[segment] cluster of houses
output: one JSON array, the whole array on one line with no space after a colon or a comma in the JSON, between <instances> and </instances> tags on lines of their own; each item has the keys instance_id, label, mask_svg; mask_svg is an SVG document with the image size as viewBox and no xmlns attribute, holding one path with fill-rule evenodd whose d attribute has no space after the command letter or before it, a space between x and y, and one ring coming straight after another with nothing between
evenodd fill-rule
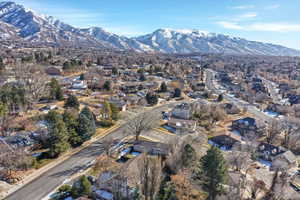
<instances>
[{"instance_id":1,"label":"cluster of houses","mask_svg":"<svg viewBox=\"0 0 300 200\"><path fill-rule=\"evenodd\" d=\"M178 135L183 135L189 133L194 133L197 127L197 123L194 119L193 121L192 118L193 112L191 104L187 103L183 103L178 105L169 113L163 115L166 116L167 124L163 127L172 132Z\"/></svg>"},{"instance_id":2,"label":"cluster of houses","mask_svg":"<svg viewBox=\"0 0 300 200\"><path fill-rule=\"evenodd\" d=\"M251 136L254 140L256 135L261 134L262 131L265 130L265 126L257 122L254 118L247 117L233 121L231 126L232 130L224 133L220 133L215 135L214 137L210 138L209 143L218 147L223 150L228 151L232 150L233 147L239 145L244 145L248 142L257 142L255 141L251 141ZM256 149L255 150L259 162L268 167L272 170L273 169L283 168L288 170L292 169L293 170L297 169L298 165L297 158L291 151L283 147L270 144L262 142L258 142L258 145L254 145Z\"/></svg>"}]
</instances>

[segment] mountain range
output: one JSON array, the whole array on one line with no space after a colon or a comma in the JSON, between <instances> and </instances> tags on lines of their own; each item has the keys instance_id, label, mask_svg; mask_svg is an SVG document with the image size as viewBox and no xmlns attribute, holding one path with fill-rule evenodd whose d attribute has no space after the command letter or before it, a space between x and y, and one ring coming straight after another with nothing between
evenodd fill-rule
<instances>
[{"instance_id":1,"label":"mountain range","mask_svg":"<svg viewBox=\"0 0 300 200\"><path fill-rule=\"evenodd\" d=\"M23 6L12 2L0 2L0 41L8 40L24 42L28 42L31 44L57 46L87 47L108 48L112 48L120 50L132 50L140 52L150 52L173 53L183 54L184 53L213 53L236 54L259 55L290 56L300 56L300 51L274 44L251 41L242 38L196 30L183 30L159 29L150 34L131 38L110 33L99 27L81 28L77 28L63 22L51 16L40 15L33 11L27 9Z\"/></svg>"}]
</instances>

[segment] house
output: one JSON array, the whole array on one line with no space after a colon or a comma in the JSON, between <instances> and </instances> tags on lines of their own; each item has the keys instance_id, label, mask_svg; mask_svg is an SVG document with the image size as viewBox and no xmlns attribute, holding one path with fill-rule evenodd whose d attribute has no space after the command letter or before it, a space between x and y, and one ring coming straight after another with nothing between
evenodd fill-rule
<instances>
[{"instance_id":1,"label":"house","mask_svg":"<svg viewBox=\"0 0 300 200\"><path fill-rule=\"evenodd\" d=\"M291 151L287 151L274 157L272 164L272 167L282 169L286 169L297 168L298 166L297 158Z\"/></svg>"},{"instance_id":2,"label":"house","mask_svg":"<svg viewBox=\"0 0 300 200\"><path fill-rule=\"evenodd\" d=\"M230 150L235 145L242 142L241 136L239 136L233 133L229 132L220 132L213 137L209 139L209 144L213 145L225 150Z\"/></svg>"},{"instance_id":3,"label":"house","mask_svg":"<svg viewBox=\"0 0 300 200\"><path fill-rule=\"evenodd\" d=\"M265 143L261 143L260 145L259 143L258 149L259 157L264 160L272 162L276 156L282 154L287 151L286 149L280 146L276 146L271 144Z\"/></svg>"},{"instance_id":4,"label":"house","mask_svg":"<svg viewBox=\"0 0 300 200\"><path fill-rule=\"evenodd\" d=\"M58 67L49 67L45 69L45 73L46 73L51 76L61 76L62 74L62 69Z\"/></svg>"},{"instance_id":5,"label":"house","mask_svg":"<svg viewBox=\"0 0 300 200\"><path fill-rule=\"evenodd\" d=\"M250 117L246 117L246 118L236 120L232 122L232 126L231 127L232 129L237 131L243 136L252 136L261 132L264 128L265 127L264 124L260 123L258 124L255 119Z\"/></svg>"},{"instance_id":6,"label":"house","mask_svg":"<svg viewBox=\"0 0 300 200\"><path fill-rule=\"evenodd\" d=\"M119 199L115 195L119 195L119 198L123 198L130 196L131 196L132 190L133 189L128 186L127 176L123 176L118 173L111 171L106 171L101 174L98 179L96 188L94 191L96 198L102 200L110 200ZM114 192L118 190L117 194Z\"/></svg>"},{"instance_id":7,"label":"house","mask_svg":"<svg viewBox=\"0 0 300 200\"><path fill-rule=\"evenodd\" d=\"M146 153L152 155L157 155L165 157L169 155L170 149L168 145L163 143L154 142L146 141L136 141L133 145L132 150L135 152Z\"/></svg>"},{"instance_id":8,"label":"house","mask_svg":"<svg viewBox=\"0 0 300 200\"><path fill-rule=\"evenodd\" d=\"M79 80L72 83L72 89L83 90L87 89L87 85L86 85L85 81L81 81Z\"/></svg>"},{"instance_id":9,"label":"house","mask_svg":"<svg viewBox=\"0 0 300 200\"><path fill-rule=\"evenodd\" d=\"M197 126L197 122L193 120L188 120L175 118L171 118L168 122L168 126L174 129L174 131L176 134L180 134L188 132L193 132L195 131Z\"/></svg>"},{"instance_id":10,"label":"house","mask_svg":"<svg viewBox=\"0 0 300 200\"><path fill-rule=\"evenodd\" d=\"M178 105L172 110L171 115L174 119L175 118L181 119L188 120L192 118L192 112L190 104L186 103L181 103L183 104Z\"/></svg>"}]
</instances>

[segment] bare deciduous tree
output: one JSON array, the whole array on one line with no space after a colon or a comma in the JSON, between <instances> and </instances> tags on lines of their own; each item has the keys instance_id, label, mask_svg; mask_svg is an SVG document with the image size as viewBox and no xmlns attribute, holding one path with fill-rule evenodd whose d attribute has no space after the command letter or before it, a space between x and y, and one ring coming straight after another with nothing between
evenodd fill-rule
<instances>
[{"instance_id":1,"label":"bare deciduous tree","mask_svg":"<svg viewBox=\"0 0 300 200\"><path fill-rule=\"evenodd\" d=\"M266 142L269 144L276 142L275 141L278 137L281 132L281 128L279 122L276 120L272 120L268 125L268 126L266 130Z\"/></svg>"},{"instance_id":2,"label":"bare deciduous tree","mask_svg":"<svg viewBox=\"0 0 300 200\"><path fill-rule=\"evenodd\" d=\"M140 183L141 191L145 198L145 200L154 200L155 197L160 185L162 169L161 168L161 161L159 157L155 157L155 158L147 156L148 155L144 154L139 161L138 166L139 166L140 178Z\"/></svg>"},{"instance_id":3,"label":"bare deciduous tree","mask_svg":"<svg viewBox=\"0 0 300 200\"><path fill-rule=\"evenodd\" d=\"M0 143L0 166L4 168L7 172L8 175L11 176L13 170L14 171L15 169L15 171L27 169L31 163L31 159L28 156L24 148L13 149L10 145L1 140Z\"/></svg>"},{"instance_id":4,"label":"bare deciduous tree","mask_svg":"<svg viewBox=\"0 0 300 200\"><path fill-rule=\"evenodd\" d=\"M109 137L105 139L102 143L102 147L105 153L109 158L111 154L111 149L113 146L115 142L115 140L111 137Z\"/></svg>"},{"instance_id":5,"label":"bare deciduous tree","mask_svg":"<svg viewBox=\"0 0 300 200\"><path fill-rule=\"evenodd\" d=\"M32 104L33 104L39 100L43 95L47 94L47 83L48 79L47 76L41 67L34 65L28 65L30 64L24 65L18 64L12 69L13 75L18 82L20 84L24 87L25 93L25 95L28 101Z\"/></svg>"},{"instance_id":6,"label":"bare deciduous tree","mask_svg":"<svg viewBox=\"0 0 300 200\"><path fill-rule=\"evenodd\" d=\"M235 171L240 171L247 168L251 161L251 154L247 152L245 152L235 151L228 155L228 163L233 167Z\"/></svg>"},{"instance_id":7,"label":"bare deciduous tree","mask_svg":"<svg viewBox=\"0 0 300 200\"><path fill-rule=\"evenodd\" d=\"M134 135L136 140L138 141L140 136L142 132L149 130L153 128L157 125L158 121L158 119L156 115L148 113L149 112L144 112L140 114L132 119L129 119L129 121L126 127L127 131L131 134Z\"/></svg>"},{"instance_id":8,"label":"bare deciduous tree","mask_svg":"<svg viewBox=\"0 0 300 200\"><path fill-rule=\"evenodd\" d=\"M282 122L282 124L284 137L282 143L283 146L288 149L295 149L296 146L299 145L300 137L299 130L300 132L300 123L298 120L290 118L286 119Z\"/></svg>"}]
</instances>

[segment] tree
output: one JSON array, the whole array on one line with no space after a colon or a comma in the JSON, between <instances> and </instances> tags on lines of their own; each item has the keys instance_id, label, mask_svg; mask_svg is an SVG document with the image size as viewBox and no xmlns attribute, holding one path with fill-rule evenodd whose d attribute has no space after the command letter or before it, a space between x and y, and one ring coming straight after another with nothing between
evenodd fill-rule
<instances>
[{"instance_id":1,"label":"tree","mask_svg":"<svg viewBox=\"0 0 300 200\"><path fill-rule=\"evenodd\" d=\"M144 81L146 81L146 78L143 72L140 76L139 80L143 82Z\"/></svg>"},{"instance_id":2,"label":"tree","mask_svg":"<svg viewBox=\"0 0 300 200\"><path fill-rule=\"evenodd\" d=\"M155 94L151 93L147 93L146 98L147 103L152 106L157 104L158 102L158 96Z\"/></svg>"},{"instance_id":3,"label":"tree","mask_svg":"<svg viewBox=\"0 0 300 200\"><path fill-rule=\"evenodd\" d=\"M73 198L77 198L83 196L85 196L90 197L92 193L92 186L90 182L87 178L87 177L83 175L83 176L80 177L79 181L74 183L72 187L71 193Z\"/></svg>"},{"instance_id":4,"label":"tree","mask_svg":"<svg viewBox=\"0 0 300 200\"><path fill-rule=\"evenodd\" d=\"M133 200L142 200L142 196L139 189L137 188L135 188L133 192L132 199Z\"/></svg>"},{"instance_id":5,"label":"tree","mask_svg":"<svg viewBox=\"0 0 300 200\"><path fill-rule=\"evenodd\" d=\"M108 79L107 82L106 80L103 86L103 89L107 91L111 91L111 83Z\"/></svg>"},{"instance_id":6,"label":"tree","mask_svg":"<svg viewBox=\"0 0 300 200\"><path fill-rule=\"evenodd\" d=\"M71 195L72 187L72 186L65 184L66 185L62 185L58 190L58 193L59 199L65 199Z\"/></svg>"},{"instance_id":7,"label":"tree","mask_svg":"<svg viewBox=\"0 0 300 200\"><path fill-rule=\"evenodd\" d=\"M21 148L15 149L4 141L0 139L0 166L3 167L7 174L10 176L12 175L12 171L24 170L29 168L32 162L31 158L26 152L24 148Z\"/></svg>"},{"instance_id":8,"label":"tree","mask_svg":"<svg viewBox=\"0 0 300 200\"><path fill-rule=\"evenodd\" d=\"M85 78L85 77L84 73L82 73L79 78L79 80L84 80Z\"/></svg>"},{"instance_id":9,"label":"tree","mask_svg":"<svg viewBox=\"0 0 300 200\"><path fill-rule=\"evenodd\" d=\"M20 85L24 90L25 98L28 100L29 104L34 104L42 97L47 94L47 85L48 77L40 66L32 65L25 65L17 64L16 66L12 68L12 73L14 77L18 82L19 87Z\"/></svg>"},{"instance_id":10,"label":"tree","mask_svg":"<svg viewBox=\"0 0 300 200\"><path fill-rule=\"evenodd\" d=\"M278 120L272 120L268 125L266 132L266 142L269 144L273 143L278 137L281 132L281 128L278 122L276 121Z\"/></svg>"},{"instance_id":11,"label":"tree","mask_svg":"<svg viewBox=\"0 0 300 200\"><path fill-rule=\"evenodd\" d=\"M5 65L3 61L3 59L4 58L0 57L0 72L4 70L5 69Z\"/></svg>"},{"instance_id":12,"label":"tree","mask_svg":"<svg viewBox=\"0 0 300 200\"><path fill-rule=\"evenodd\" d=\"M219 94L218 98L217 99L218 102L222 102L224 98L223 95L224 94Z\"/></svg>"},{"instance_id":13,"label":"tree","mask_svg":"<svg viewBox=\"0 0 300 200\"><path fill-rule=\"evenodd\" d=\"M50 138L49 139L49 155L52 157L56 157L60 155L62 153L69 149L70 146L68 142L69 138L66 126L62 118L58 113L54 111L50 111L48 114L47 118L49 133Z\"/></svg>"},{"instance_id":14,"label":"tree","mask_svg":"<svg viewBox=\"0 0 300 200\"><path fill-rule=\"evenodd\" d=\"M69 110L63 113L63 120L66 126L68 132L69 138L69 143L70 143L72 147L76 147L80 145L82 142L81 138L78 134L77 132L78 122L77 116Z\"/></svg>"},{"instance_id":15,"label":"tree","mask_svg":"<svg viewBox=\"0 0 300 200\"><path fill-rule=\"evenodd\" d=\"M160 186L160 188L156 198L156 200L178 200L177 196L176 195L176 190L174 184L169 180L171 180L169 176L167 176L161 181Z\"/></svg>"},{"instance_id":16,"label":"tree","mask_svg":"<svg viewBox=\"0 0 300 200\"><path fill-rule=\"evenodd\" d=\"M110 157L111 153L111 149L114 145L115 144L115 140L111 137L107 138L102 142L102 147L106 155L106 156Z\"/></svg>"},{"instance_id":17,"label":"tree","mask_svg":"<svg viewBox=\"0 0 300 200\"><path fill-rule=\"evenodd\" d=\"M181 89L177 88L174 90L174 98L178 98L181 97Z\"/></svg>"},{"instance_id":18,"label":"tree","mask_svg":"<svg viewBox=\"0 0 300 200\"><path fill-rule=\"evenodd\" d=\"M118 107L113 103L110 103L110 106L112 114L111 116L113 120L118 120L119 119L119 115L120 111Z\"/></svg>"},{"instance_id":19,"label":"tree","mask_svg":"<svg viewBox=\"0 0 300 200\"><path fill-rule=\"evenodd\" d=\"M196 174L195 178L200 181L204 188L208 193L209 195L208 199L211 200L215 200L217 196L223 192L223 186L221 186L227 182L227 170L228 172L227 166L221 151L216 147L212 146L207 152L207 154L203 157L200 160L198 168L198 172Z\"/></svg>"},{"instance_id":20,"label":"tree","mask_svg":"<svg viewBox=\"0 0 300 200\"><path fill-rule=\"evenodd\" d=\"M299 149L300 140L300 136L299 132L300 128L300 124L298 120L290 118L283 120L282 125L284 137L282 143L282 144L285 148L293 150L297 150L297 145Z\"/></svg>"},{"instance_id":21,"label":"tree","mask_svg":"<svg viewBox=\"0 0 300 200\"><path fill-rule=\"evenodd\" d=\"M79 110L80 104L76 96L72 95L70 95L66 100L64 106L64 108L73 108L77 110Z\"/></svg>"},{"instance_id":22,"label":"tree","mask_svg":"<svg viewBox=\"0 0 300 200\"><path fill-rule=\"evenodd\" d=\"M115 67L113 67L112 70L112 74L117 75L118 73L118 69Z\"/></svg>"},{"instance_id":23,"label":"tree","mask_svg":"<svg viewBox=\"0 0 300 200\"><path fill-rule=\"evenodd\" d=\"M154 200L154 196L155 197L157 192L158 192L161 175L161 161L158 157L152 158L154 157L150 157L145 154L144 154L139 161L138 165L140 174L140 182L141 192L144 196L146 200Z\"/></svg>"},{"instance_id":24,"label":"tree","mask_svg":"<svg viewBox=\"0 0 300 200\"><path fill-rule=\"evenodd\" d=\"M163 93L168 91L168 90L167 86L165 82L162 82L161 86L160 87L160 92L162 92Z\"/></svg>"},{"instance_id":25,"label":"tree","mask_svg":"<svg viewBox=\"0 0 300 200\"><path fill-rule=\"evenodd\" d=\"M102 119L103 117L106 121L107 120L111 121L112 119L112 110L110 105L106 100L103 104L102 111L101 109Z\"/></svg>"},{"instance_id":26,"label":"tree","mask_svg":"<svg viewBox=\"0 0 300 200\"><path fill-rule=\"evenodd\" d=\"M140 136L142 132L149 130L155 127L158 121L157 116L155 115L144 112L145 113L140 114L137 116L129 120L129 121L126 126L126 129L129 133L134 135L137 142L139 140L139 136Z\"/></svg>"},{"instance_id":27,"label":"tree","mask_svg":"<svg viewBox=\"0 0 300 200\"><path fill-rule=\"evenodd\" d=\"M63 100L63 93L61 87L58 82L55 78L52 78L50 84L49 83L50 89L50 99L55 100L59 100L59 101Z\"/></svg>"},{"instance_id":28,"label":"tree","mask_svg":"<svg viewBox=\"0 0 300 200\"><path fill-rule=\"evenodd\" d=\"M182 156L182 165L185 167L190 167L195 159L196 159L196 153L194 149L190 144L186 144L183 149Z\"/></svg>"},{"instance_id":29,"label":"tree","mask_svg":"<svg viewBox=\"0 0 300 200\"><path fill-rule=\"evenodd\" d=\"M5 125L8 113L8 110L7 105L0 101L0 133L3 137L4 133L2 132L6 130L4 130L4 125Z\"/></svg>"},{"instance_id":30,"label":"tree","mask_svg":"<svg viewBox=\"0 0 300 200\"><path fill-rule=\"evenodd\" d=\"M95 122L93 115L90 110L86 107L86 108L82 110L82 111L79 115L78 121L78 125L77 132L80 137L81 137L81 141L83 142L88 140L94 135L96 131L96 127Z\"/></svg>"}]
</instances>

